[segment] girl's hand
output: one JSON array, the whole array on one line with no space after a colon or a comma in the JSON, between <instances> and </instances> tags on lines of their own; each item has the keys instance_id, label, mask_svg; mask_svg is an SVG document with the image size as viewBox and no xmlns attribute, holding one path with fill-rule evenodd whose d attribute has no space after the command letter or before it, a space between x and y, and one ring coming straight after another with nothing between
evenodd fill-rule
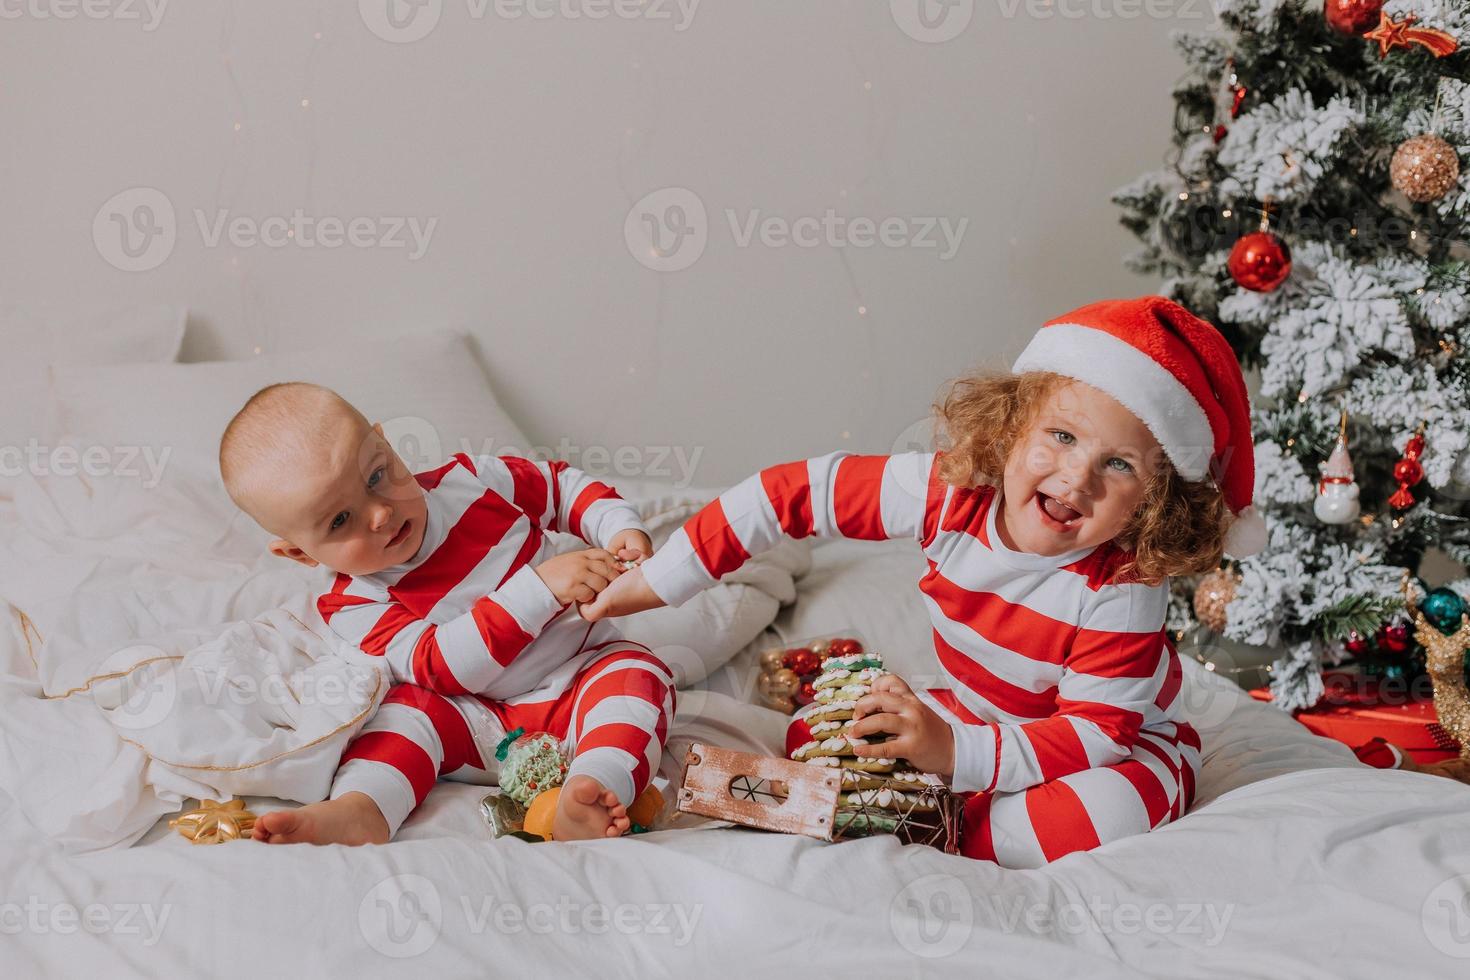
<instances>
[{"instance_id":1,"label":"girl's hand","mask_svg":"<svg viewBox=\"0 0 1470 980\"><path fill-rule=\"evenodd\" d=\"M594 622L604 618L622 616L662 606L663 602L646 583L641 567L637 567L621 574L596 596L595 601L579 606L579 613L584 620Z\"/></svg>"},{"instance_id":2,"label":"girl's hand","mask_svg":"<svg viewBox=\"0 0 1470 980\"><path fill-rule=\"evenodd\" d=\"M872 684L872 691L857 702L854 712L854 722L849 731L855 738L877 733L888 733L891 737L882 743L854 747L855 755L865 758L900 758L906 760L919 770L949 778L954 771L954 738L949 725L915 695L910 687L897 675L885 674Z\"/></svg>"}]
</instances>

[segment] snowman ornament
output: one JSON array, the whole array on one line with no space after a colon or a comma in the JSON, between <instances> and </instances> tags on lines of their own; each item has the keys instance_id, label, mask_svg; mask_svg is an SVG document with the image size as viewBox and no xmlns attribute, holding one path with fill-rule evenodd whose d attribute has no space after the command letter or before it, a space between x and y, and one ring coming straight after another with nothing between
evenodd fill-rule
<instances>
[{"instance_id":1,"label":"snowman ornament","mask_svg":"<svg viewBox=\"0 0 1470 980\"><path fill-rule=\"evenodd\" d=\"M1345 412L1338 440L1328 460L1318 465L1321 473L1313 509L1317 518L1324 523L1337 525L1346 524L1356 519L1360 513L1359 492L1346 442L1346 417Z\"/></svg>"}]
</instances>

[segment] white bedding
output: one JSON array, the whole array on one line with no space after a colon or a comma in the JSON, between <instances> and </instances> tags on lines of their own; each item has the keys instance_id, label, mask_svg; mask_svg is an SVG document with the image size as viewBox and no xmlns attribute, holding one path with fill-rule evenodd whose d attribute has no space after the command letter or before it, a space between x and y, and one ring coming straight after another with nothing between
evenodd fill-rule
<instances>
[{"instance_id":1,"label":"white bedding","mask_svg":"<svg viewBox=\"0 0 1470 980\"><path fill-rule=\"evenodd\" d=\"M1205 742L1205 763L1195 808L1176 824L1032 871L1011 871L882 838L839 844L702 825L620 840L560 845L491 839L476 810L481 788L441 783L395 841L383 847L270 847L247 842L194 848L159 822L133 847L69 855L39 841L16 807L0 799L0 925L8 975L389 976L749 975L760 969L874 975L1157 977L1464 976L1470 954L1470 788L1441 779L1364 768L1344 747L1311 735L1293 721L1186 661L1187 703ZM823 546L782 629L808 629L803 602L878 633L912 589L912 565L884 550ZM684 692L666 774L687 740L779 747L782 716L717 695ZM748 691L749 654L711 676L708 686ZM840 565L856 560L865 575L843 575ZM27 751L7 736L6 753Z\"/></svg>"},{"instance_id":2,"label":"white bedding","mask_svg":"<svg viewBox=\"0 0 1470 980\"><path fill-rule=\"evenodd\" d=\"M78 479L24 475L0 482L0 596L7 621L0 625L0 785L29 824L72 852L127 845L189 797L225 799L257 793L306 803L326 797L340 754L388 690L386 672L335 656L336 642L314 609L314 598L329 587L330 573L275 559L265 551L266 536L207 484L181 477L154 488L115 478ZM807 548L796 543L772 551L685 607L650 611L623 623L626 635L649 646L670 665L680 686L704 679L762 630L795 594L794 578L808 567ZM708 498L702 495L666 494L636 499L656 543L666 537ZM563 535L564 547L584 546Z\"/></svg>"}]
</instances>

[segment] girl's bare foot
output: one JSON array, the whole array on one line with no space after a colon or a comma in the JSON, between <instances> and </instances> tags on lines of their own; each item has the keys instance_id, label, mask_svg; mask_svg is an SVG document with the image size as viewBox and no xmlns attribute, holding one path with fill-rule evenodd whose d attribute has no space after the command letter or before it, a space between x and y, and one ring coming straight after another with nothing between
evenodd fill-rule
<instances>
[{"instance_id":1,"label":"girl's bare foot","mask_svg":"<svg viewBox=\"0 0 1470 980\"><path fill-rule=\"evenodd\" d=\"M390 838L387 823L375 802L363 793L353 792L336 799L313 803L297 809L272 811L261 816L255 822L252 836L254 840L274 844L301 843L358 845L387 843Z\"/></svg>"},{"instance_id":2,"label":"girl's bare foot","mask_svg":"<svg viewBox=\"0 0 1470 980\"><path fill-rule=\"evenodd\" d=\"M626 809L618 800L615 794L591 776L579 773L566 781L558 798L556 811L553 820L553 839L560 841L622 836L631 826Z\"/></svg>"}]
</instances>

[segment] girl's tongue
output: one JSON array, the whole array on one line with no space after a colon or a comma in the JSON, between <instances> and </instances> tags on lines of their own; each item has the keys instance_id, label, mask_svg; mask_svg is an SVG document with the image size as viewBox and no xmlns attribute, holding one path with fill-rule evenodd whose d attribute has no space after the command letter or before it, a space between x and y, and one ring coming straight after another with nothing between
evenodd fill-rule
<instances>
[{"instance_id":1,"label":"girl's tongue","mask_svg":"<svg viewBox=\"0 0 1470 980\"><path fill-rule=\"evenodd\" d=\"M1078 512L1061 502L1044 494L1041 494L1043 507L1051 518L1061 523L1066 523L1081 516Z\"/></svg>"}]
</instances>

